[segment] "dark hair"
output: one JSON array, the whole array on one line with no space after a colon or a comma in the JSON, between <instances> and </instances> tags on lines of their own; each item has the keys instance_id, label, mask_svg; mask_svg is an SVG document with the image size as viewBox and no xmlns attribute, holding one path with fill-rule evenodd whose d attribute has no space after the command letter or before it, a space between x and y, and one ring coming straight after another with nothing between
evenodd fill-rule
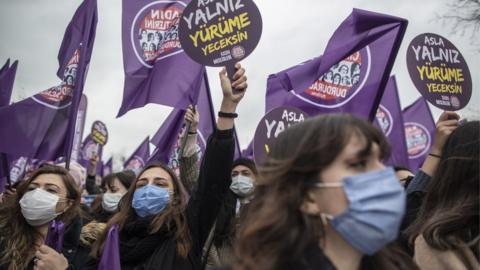
<instances>
[{"instance_id":1,"label":"dark hair","mask_svg":"<svg viewBox=\"0 0 480 270\"><path fill-rule=\"evenodd\" d=\"M355 75L359 75L359 73L355 74L355 71L356 67L360 68L360 64L356 63L352 63L350 70L350 74L353 79L354 74Z\"/></svg>"},{"instance_id":2,"label":"dark hair","mask_svg":"<svg viewBox=\"0 0 480 270\"><path fill-rule=\"evenodd\" d=\"M431 247L441 250L453 250L467 247L471 248L478 260L480 239L479 232L479 179L480 121L473 121L460 126L450 135L442 149L440 161L426 189L426 195L416 220L406 231L410 238L411 244L420 233Z\"/></svg>"},{"instance_id":3,"label":"dark hair","mask_svg":"<svg viewBox=\"0 0 480 270\"><path fill-rule=\"evenodd\" d=\"M337 83L340 84L341 83L341 79L342 79L341 75L338 73L337 73L333 76L332 81L332 83L335 83L335 78L339 77L338 78L339 82Z\"/></svg>"},{"instance_id":4,"label":"dark hair","mask_svg":"<svg viewBox=\"0 0 480 270\"><path fill-rule=\"evenodd\" d=\"M187 192L173 171L166 165L159 163L151 163L146 166L139 174L135 182L138 181L139 177L146 171L153 168L160 168L166 171L171 176L174 189L174 193L171 198L169 206L162 212L154 217L150 225L150 233L157 233L163 228L170 230L175 230L176 246L177 253L185 259L192 245L185 212L187 203ZM127 192L119 203L119 212L114 215L107 224L105 231L99 237L97 241L92 248L91 256L98 258L101 256L107 236L109 230L113 225L118 224L120 233L123 230L128 220L136 217L135 210L131 207L134 193L136 189L135 184L132 184Z\"/></svg>"},{"instance_id":5,"label":"dark hair","mask_svg":"<svg viewBox=\"0 0 480 270\"><path fill-rule=\"evenodd\" d=\"M255 162L251 159L243 157L236 159L233 163L232 170L236 167L240 165L242 165L248 168L256 175L258 174Z\"/></svg>"},{"instance_id":6,"label":"dark hair","mask_svg":"<svg viewBox=\"0 0 480 270\"><path fill-rule=\"evenodd\" d=\"M28 192L29 186L38 176L45 174L55 174L61 177L67 190L67 198L71 203L70 207L55 219L62 221L68 226L74 219L80 215L80 203L81 195L73 178L68 171L61 167L53 165L44 165L35 171L28 179L21 182L18 187L15 195L0 208L0 246L3 248L0 251L0 265L10 265L8 269L25 269L35 252L36 241L43 236L27 223L21 212L21 208L19 202L22 197Z\"/></svg>"},{"instance_id":7,"label":"dark hair","mask_svg":"<svg viewBox=\"0 0 480 270\"><path fill-rule=\"evenodd\" d=\"M385 137L382 132L366 121L350 115L340 114L328 114L309 119L302 123L290 127L276 139L266 162L259 169L259 176L256 182L255 198L251 203L245 219L240 227L235 253L238 260L235 265L234 270L260 269L264 270L281 269L291 262L298 262L302 259L308 245L313 243L317 244L324 235L323 225L320 217L305 214L300 209L308 190L312 184L318 182L318 175L332 163L348 144L353 135L364 139L366 143L364 152L368 154L371 150L374 143L378 144L381 151L382 158L387 156L389 148ZM408 257L402 258L396 257L390 258L384 249L373 257L373 261L377 261L380 269L400 269L394 263L401 265L408 264Z\"/></svg>"}]
</instances>

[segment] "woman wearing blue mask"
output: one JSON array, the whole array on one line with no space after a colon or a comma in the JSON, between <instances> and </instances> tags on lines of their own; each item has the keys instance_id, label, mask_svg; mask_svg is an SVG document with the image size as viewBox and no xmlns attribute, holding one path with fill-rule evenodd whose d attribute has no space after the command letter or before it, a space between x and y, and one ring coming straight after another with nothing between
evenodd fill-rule
<instances>
[{"instance_id":1,"label":"woman wearing blue mask","mask_svg":"<svg viewBox=\"0 0 480 270\"><path fill-rule=\"evenodd\" d=\"M119 210L108 223L106 229L94 246L92 252L93 257L85 269L97 269L101 256L106 255L102 259L110 257L104 246L111 246L107 238L110 229L114 230L118 226L120 266L122 270L138 269L151 270L155 269L170 270L182 270L199 269L202 248L213 225L221 204L231 182L230 175L234 152L233 128L236 108L238 104L243 97L247 86L245 72L241 65L237 64L238 71L234 76L235 81L231 84L224 69L220 74L223 97L216 129L208 140L199 175L198 186L187 202L185 190L173 171L165 165L157 164L151 165L144 168L123 198ZM232 87L239 91L233 94ZM118 270L110 264L110 269Z\"/></svg>"},{"instance_id":2,"label":"woman wearing blue mask","mask_svg":"<svg viewBox=\"0 0 480 270\"><path fill-rule=\"evenodd\" d=\"M393 169L384 167L382 161L389 149L384 135L367 122L349 115L337 115L333 114L316 117L291 127L279 136L273 146L268 160L260 170L256 183L255 199L251 202L247 216L240 228L239 238L236 247L237 261L234 265L233 270L260 269L264 270L283 269L339 269L343 270L372 269L416 269L415 264L407 255L387 245L396 239L405 208L405 198L404 191L395 175Z\"/></svg>"}]
</instances>

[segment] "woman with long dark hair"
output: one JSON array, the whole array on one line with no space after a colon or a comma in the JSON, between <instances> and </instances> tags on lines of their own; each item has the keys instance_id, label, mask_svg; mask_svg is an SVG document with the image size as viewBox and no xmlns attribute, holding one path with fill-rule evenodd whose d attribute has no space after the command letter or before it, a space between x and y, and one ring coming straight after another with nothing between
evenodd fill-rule
<instances>
[{"instance_id":1,"label":"woman with long dark hair","mask_svg":"<svg viewBox=\"0 0 480 270\"><path fill-rule=\"evenodd\" d=\"M382 162L388 151L388 146L384 135L369 123L349 115L337 115L333 114L316 117L289 128L278 137L271 149L268 160L260 169L256 184L255 199L251 202L247 216L240 228L236 250L237 261L234 265L234 270L316 269L416 269L415 265L407 255L396 249L387 246L396 238L405 208L405 194L392 168L385 168Z\"/></svg>"},{"instance_id":2,"label":"woman with long dark hair","mask_svg":"<svg viewBox=\"0 0 480 270\"><path fill-rule=\"evenodd\" d=\"M431 178L428 182L425 189L425 196L416 219L407 231L414 246L414 259L422 269L479 269L480 246L479 219L480 210L479 203L480 176L479 171L480 160L479 156L480 142L480 121L473 121L457 127L448 137L442 149L432 155L429 159L438 159L438 164Z\"/></svg>"},{"instance_id":3,"label":"woman with long dark hair","mask_svg":"<svg viewBox=\"0 0 480 270\"><path fill-rule=\"evenodd\" d=\"M35 171L33 175L19 185L15 194L0 207L0 270L12 270L37 269L64 270L75 265L75 250L79 239L81 224L79 216L80 195L72 176L63 168L51 165L44 165ZM45 245L49 225L52 220L64 222L66 228L62 254Z\"/></svg>"},{"instance_id":4,"label":"woman with long dark hair","mask_svg":"<svg viewBox=\"0 0 480 270\"><path fill-rule=\"evenodd\" d=\"M120 264L122 270L137 269L143 269L182 270L199 268L202 248L218 213L221 203L231 182L230 175L234 152L233 130L236 107L244 95L247 84L243 69L237 64L237 73L233 76L235 80L231 85L224 69L220 74L223 97L216 129L208 140L207 145L202 163L197 187L187 203L185 190L173 171L165 165L159 164L153 164L144 168L123 198L119 207L119 212L110 219L106 229L92 249L92 259L85 269L97 269L99 261L105 250L108 233L113 226L118 226ZM238 89L240 93L233 93L232 88Z\"/></svg>"}]
</instances>

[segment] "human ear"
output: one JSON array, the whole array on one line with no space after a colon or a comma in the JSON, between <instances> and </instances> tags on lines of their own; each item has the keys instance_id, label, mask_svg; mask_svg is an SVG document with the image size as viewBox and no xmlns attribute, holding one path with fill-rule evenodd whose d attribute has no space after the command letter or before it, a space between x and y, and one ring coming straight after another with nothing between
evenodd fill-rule
<instances>
[{"instance_id":1,"label":"human ear","mask_svg":"<svg viewBox=\"0 0 480 270\"><path fill-rule=\"evenodd\" d=\"M307 191L305 197L304 195L303 201L300 207L300 210L304 213L308 215L317 216L319 216L321 212L317 202L316 203L314 192L312 191Z\"/></svg>"}]
</instances>

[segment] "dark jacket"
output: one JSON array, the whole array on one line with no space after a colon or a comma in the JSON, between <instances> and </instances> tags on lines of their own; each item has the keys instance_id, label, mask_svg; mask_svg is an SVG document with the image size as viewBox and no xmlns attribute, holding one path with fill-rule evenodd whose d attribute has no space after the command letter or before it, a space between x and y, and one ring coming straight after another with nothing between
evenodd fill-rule
<instances>
[{"instance_id":1,"label":"dark jacket","mask_svg":"<svg viewBox=\"0 0 480 270\"><path fill-rule=\"evenodd\" d=\"M123 230L119 233L120 243L120 255L122 270L160 269L165 270L182 270L199 269L202 248L218 213L221 204L231 182L230 174L234 155L234 147L233 130L216 131L209 137L199 176L198 184L188 203L186 214L192 243L192 247L188 254L187 258L181 258L176 251L176 240L173 230L162 230L155 235L142 234L140 228L150 221L138 218L134 221L128 222ZM97 270L99 260L91 259L83 270Z\"/></svg>"},{"instance_id":2,"label":"dark jacket","mask_svg":"<svg viewBox=\"0 0 480 270\"><path fill-rule=\"evenodd\" d=\"M78 217L66 228L64 236L64 241L62 249L62 254L65 256L69 263L69 267L68 270L72 270L81 269L87 258L78 252L80 235L82 226L82 218ZM29 270L33 270L34 268L33 259L26 269ZM9 266L5 265L0 266L0 270L7 270Z\"/></svg>"}]
</instances>

